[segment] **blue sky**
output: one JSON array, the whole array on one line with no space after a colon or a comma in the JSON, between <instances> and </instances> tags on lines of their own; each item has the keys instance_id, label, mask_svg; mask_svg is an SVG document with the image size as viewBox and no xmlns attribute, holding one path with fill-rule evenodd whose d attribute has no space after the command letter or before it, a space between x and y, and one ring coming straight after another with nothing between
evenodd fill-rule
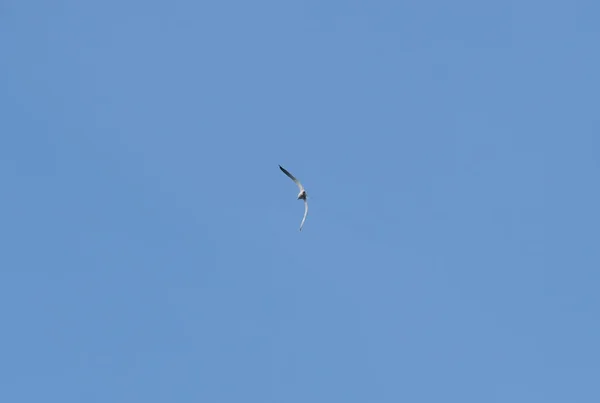
<instances>
[{"instance_id":1,"label":"blue sky","mask_svg":"<svg viewBox=\"0 0 600 403\"><path fill-rule=\"evenodd\" d=\"M592 1L300 1L159 2L153 1L7 1L0 6L0 111L0 222L0 320L0 400L8 402L461 402L600 402L599 190L600 4ZM304 182L311 200L305 230L298 232L303 209L295 187L277 168L280 163Z\"/></svg>"}]
</instances>

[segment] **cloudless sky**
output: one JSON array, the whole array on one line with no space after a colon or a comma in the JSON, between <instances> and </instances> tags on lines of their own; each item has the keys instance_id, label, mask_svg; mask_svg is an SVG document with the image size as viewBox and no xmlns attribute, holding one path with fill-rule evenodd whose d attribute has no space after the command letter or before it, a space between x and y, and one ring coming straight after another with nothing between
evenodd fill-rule
<instances>
[{"instance_id":1,"label":"cloudless sky","mask_svg":"<svg viewBox=\"0 0 600 403\"><path fill-rule=\"evenodd\" d=\"M555 403L600 402L600 4L596 1L426 1L144 1L7 0L0 7L0 401L14 403L307 402ZM281 163L305 184L311 208L303 231L297 231L304 211L295 185L278 170Z\"/></svg>"}]
</instances>

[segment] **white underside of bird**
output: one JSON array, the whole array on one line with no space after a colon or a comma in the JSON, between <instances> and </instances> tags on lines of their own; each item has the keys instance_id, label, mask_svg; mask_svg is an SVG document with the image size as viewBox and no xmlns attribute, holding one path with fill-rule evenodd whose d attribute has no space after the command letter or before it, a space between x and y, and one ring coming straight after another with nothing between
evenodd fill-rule
<instances>
[{"instance_id":1,"label":"white underside of bird","mask_svg":"<svg viewBox=\"0 0 600 403\"><path fill-rule=\"evenodd\" d=\"M298 179L297 179L290 173L280 165L279 166L279 167L284 174L285 174L296 183L300 191L297 197L298 200L302 199L304 202L304 215L300 225L300 231L301 231L305 222L307 215L308 211L307 194L303 186Z\"/></svg>"}]
</instances>

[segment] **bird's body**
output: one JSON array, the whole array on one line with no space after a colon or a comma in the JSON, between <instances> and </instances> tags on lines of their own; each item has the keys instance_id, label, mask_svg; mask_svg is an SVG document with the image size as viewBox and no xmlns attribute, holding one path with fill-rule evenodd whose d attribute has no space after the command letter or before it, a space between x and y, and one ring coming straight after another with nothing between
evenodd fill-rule
<instances>
[{"instance_id":1,"label":"bird's body","mask_svg":"<svg viewBox=\"0 0 600 403\"><path fill-rule=\"evenodd\" d=\"M280 165L279 166L280 168L283 173L295 182L298 187L299 187L300 191L297 197L298 200L303 200L304 202L305 210L303 218L300 227L300 231L301 231L305 222L308 210L307 195L307 194L303 186L298 179L297 179L285 169Z\"/></svg>"}]
</instances>

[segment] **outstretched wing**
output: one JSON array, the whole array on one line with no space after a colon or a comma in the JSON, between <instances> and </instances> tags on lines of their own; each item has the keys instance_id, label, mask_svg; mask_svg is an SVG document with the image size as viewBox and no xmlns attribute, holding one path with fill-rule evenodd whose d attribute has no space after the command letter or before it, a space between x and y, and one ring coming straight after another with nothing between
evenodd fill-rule
<instances>
[{"instance_id":1,"label":"outstretched wing","mask_svg":"<svg viewBox=\"0 0 600 403\"><path fill-rule=\"evenodd\" d=\"M304 214L300 227L300 231L301 231L305 222L307 216L308 208L308 204L306 198L304 201L305 209Z\"/></svg>"},{"instance_id":2,"label":"outstretched wing","mask_svg":"<svg viewBox=\"0 0 600 403\"><path fill-rule=\"evenodd\" d=\"M279 166L279 167L284 174L285 174L296 183L300 190L300 191L304 190L303 186L302 185L298 179L297 179L290 173L280 165Z\"/></svg>"}]
</instances>

